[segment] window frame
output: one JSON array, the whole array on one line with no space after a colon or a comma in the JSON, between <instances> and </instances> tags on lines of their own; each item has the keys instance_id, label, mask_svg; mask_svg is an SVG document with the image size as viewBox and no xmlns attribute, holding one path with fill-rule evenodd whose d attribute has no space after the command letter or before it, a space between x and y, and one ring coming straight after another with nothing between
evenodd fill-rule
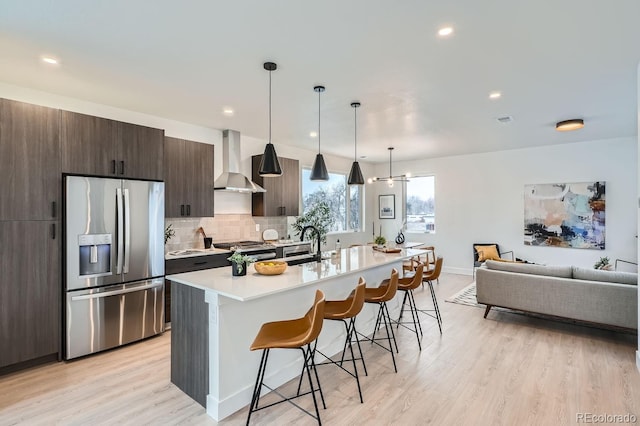
<instances>
[{"instance_id":1,"label":"window frame","mask_svg":"<svg viewBox=\"0 0 640 426\"><path fill-rule=\"evenodd\" d=\"M344 177L345 189L346 189L345 198L345 215L346 213L345 222L345 229L338 231L329 231L328 235L364 232L363 228L365 209L364 189L365 185L348 185L348 173L329 171L329 175L339 175ZM351 186L359 186L360 195L360 203L358 210L360 229L353 229L349 228L351 211ZM311 172L312 168L304 166L301 169L300 177L301 181L300 192L300 214L304 214L304 199L305 171Z\"/></svg>"},{"instance_id":2,"label":"window frame","mask_svg":"<svg viewBox=\"0 0 640 426\"><path fill-rule=\"evenodd\" d=\"M402 199L403 209L403 228L405 233L410 234L415 234L419 235L428 234L435 234L437 229L436 222L436 212L437 208L435 203L436 195L436 177L435 173L426 174L416 175L409 178L403 183L402 188L403 195ZM408 225L408 221L407 202L409 194L407 186L412 180L422 178L433 178L433 198L434 202L433 215L433 230L426 229L423 231L413 230L409 230Z\"/></svg>"}]
</instances>

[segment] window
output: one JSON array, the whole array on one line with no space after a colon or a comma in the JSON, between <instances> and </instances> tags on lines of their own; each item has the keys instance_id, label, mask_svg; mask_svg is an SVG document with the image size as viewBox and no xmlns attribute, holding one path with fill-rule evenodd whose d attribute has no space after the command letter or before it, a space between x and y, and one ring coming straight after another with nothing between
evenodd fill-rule
<instances>
[{"instance_id":1,"label":"window","mask_svg":"<svg viewBox=\"0 0 640 426\"><path fill-rule=\"evenodd\" d=\"M425 177L412 177L406 184L406 231L417 233L431 233L435 232L435 176L427 176Z\"/></svg>"},{"instance_id":2,"label":"window","mask_svg":"<svg viewBox=\"0 0 640 426\"><path fill-rule=\"evenodd\" d=\"M303 212L307 211L308 207L319 201L323 201L327 203L332 215L332 224L329 232L354 231L359 231L361 226L362 207L363 195L363 187L355 185L351 186L347 185L347 174L329 173L329 181L311 181L309 178L311 173L311 169L302 168L302 208Z\"/></svg>"}]
</instances>

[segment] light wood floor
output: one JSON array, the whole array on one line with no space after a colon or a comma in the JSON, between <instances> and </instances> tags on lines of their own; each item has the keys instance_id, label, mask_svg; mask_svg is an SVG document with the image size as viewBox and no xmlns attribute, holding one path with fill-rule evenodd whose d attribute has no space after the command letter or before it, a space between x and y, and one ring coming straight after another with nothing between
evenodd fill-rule
<instances>
[{"instance_id":1,"label":"light wood floor","mask_svg":"<svg viewBox=\"0 0 640 426\"><path fill-rule=\"evenodd\" d=\"M423 317L425 335L422 352L418 351L414 334L400 329L398 373L393 372L389 353L368 344L363 347L370 376L362 378L364 404L359 403L354 380L333 366L319 367L328 408L320 412L325 425L371 425L386 424L409 425L527 425L576 424L576 413L640 415L640 374L634 364L637 336L502 312L491 312L488 319L483 319L483 309L447 303L445 299L470 283L471 277L445 273L436 287L444 320L443 335L439 334L435 320ZM161 336L116 350L68 363L55 363L0 377L0 425L197 424L217 424L205 414L205 410L170 383L170 331ZM313 419L287 403L253 414L252 424L315 424ZM243 409L220 423L227 425L245 424L247 410ZM427 291L417 290L418 305L427 306L430 299ZM282 386L282 392L293 391L293 383Z\"/></svg>"}]
</instances>

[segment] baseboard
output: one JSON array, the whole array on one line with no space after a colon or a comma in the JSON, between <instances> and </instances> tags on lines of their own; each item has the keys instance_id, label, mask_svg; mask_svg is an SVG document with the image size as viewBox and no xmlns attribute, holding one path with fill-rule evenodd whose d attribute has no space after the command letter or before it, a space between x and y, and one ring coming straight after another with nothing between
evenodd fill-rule
<instances>
[{"instance_id":1,"label":"baseboard","mask_svg":"<svg viewBox=\"0 0 640 426\"><path fill-rule=\"evenodd\" d=\"M460 275L466 275L470 276L473 275L473 271L466 268L452 267L447 267L443 266L442 272Z\"/></svg>"}]
</instances>

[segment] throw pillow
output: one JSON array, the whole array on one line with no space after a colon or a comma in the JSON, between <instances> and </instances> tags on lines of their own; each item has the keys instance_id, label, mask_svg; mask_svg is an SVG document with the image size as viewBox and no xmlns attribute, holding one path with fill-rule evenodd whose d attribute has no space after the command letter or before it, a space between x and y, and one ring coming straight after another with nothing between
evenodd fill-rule
<instances>
[{"instance_id":1,"label":"throw pillow","mask_svg":"<svg viewBox=\"0 0 640 426\"><path fill-rule=\"evenodd\" d=\"M487 260L492 260L501 259L497 249L496 245L488 245L486 246L475 246L475 248L478 253L478 261L483 262Z\"/></svg>"}]
</instances>

